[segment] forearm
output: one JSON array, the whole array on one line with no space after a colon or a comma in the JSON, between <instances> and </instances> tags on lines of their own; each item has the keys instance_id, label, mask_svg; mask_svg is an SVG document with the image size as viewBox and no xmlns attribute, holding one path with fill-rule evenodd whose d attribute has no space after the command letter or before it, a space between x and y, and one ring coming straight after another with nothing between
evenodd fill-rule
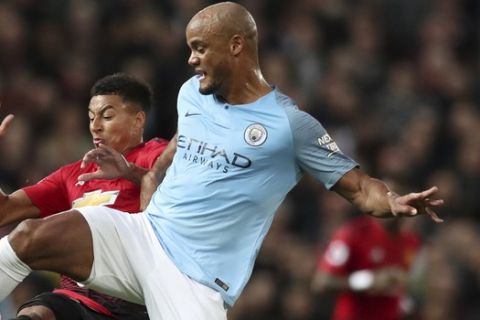
<instances>
[{"instance_id":1,"label":"forearm","mask_svg":"<svg viewBox=\"0 0 480 320\"><path fill-rule=\"evenodd\" d=\"M344 175L333 188L334 190L357 207L361 211L376 217L393 217L391 207L393 195L386 184L380 180L371 177L363 172L359 169L354 169Z\"/></svg>"},{"instance_id":2,"label":"forearm","mask_svg":"<svg viewBox=\"0 0 480 320\"><path fill-rule=\"evenodd\" d=\"M127 172L122 177L138 185L141 185L143 177L149 172L149 170L141 167L139 167L132 163L129 163Z\"/></svg>"},{"instance_id":3,"label":"forearm","mask_svg":"<svg viewBox=\"0 0 480 320\"><path fill-rule=\"evenodd\" d=\"M438 187L432 187L426 190L419 192L411 192L400 196L390 190L383 181L371 177L357 168L351 170L343 175L331 189L351 202L361 210L373 216L383 218L397 216L414 216L418 214L428 214L435 222L439 223L444 221L431 209L434 207L440 206L444 203L443 199L435 199L431 197L438 191Z\"/></svg>"},{"instance_id":4,"label":"forearm","mask_svg":"<svg viewBox=\"0 0 480 320\"><path fill-rule=\"evenodd\" d=\"M385 218L393 216L391 209L390 201L397 195L390 190L386 184L380 180L370 177L366 177L360 181L360 192L353 198L352 202L362 211L372 216L376 217Z\"/></svg>"},{"instance_id":5,"label":"forearm","mask_svg":"<svg viewBox=\"0 0 480 320\"><path fill-rule=\"evenodd\" d=\"M33 205L28 197L23 190L19 190L9 195L0 190L0 227L2 227L12 223L19 222L31 218L36 218L40 217L40 211L37 207Z\"/></svg>"},{"instance_id":6,"label":"forearm","mask_svg":"<svg viewBox=\"0 0 480 320\"><path fill-rule=\"evenodd\" d=\"M148 173L143 176L141 186L141 194L140 199L141 205L141 209L144 210L147 206L153 194L163 179L165 175L166 170L170 165L173 160L174 155L176 150L176 135L170 142L165 150L157 159L152 168Z\"/></svg>"},{"instance_id":7,"label":"forearm","mask_svg":"<svg viewBox=\"0 0 480 320\"><path fill-rule=\"evenodd\" d=\"M346 291L346 290L359 293L364 292L372 294L382 294L394 292L403 286L406 282L408 277L406 272L402 269L394 266L390 266L378 269L366 269L356 270L344 276L340 275L334 275L320 271L315 276L312 285L313 292L340 291Z\"/></svg>"},{"instance_id":8,"label":"forearm","mask_svg":"<svg viewBox=\"0 0 480 320\"><path fill-rule=\"evenodd\" d=\"M162 180L164 175L158 172L150 171L144 177L142 181L141 187L140 202L140 207L142 211L145 210L150 201L153 194Z\"/></svg>"},{"instance_id":9,"label":"forearm","mask_svg":"<svg viewBox=\"0 0 480 320\"><path fill-rule=\"evenodd\" d=\"M315 276L312 285L312 290L317 293L326 292L351 291L356 292L364 292L372 289L375 281L375 270L363 270L355 271L347 275L334 275L320 271Z\"/></svg>"},{"instance_id":10,"label":"forearm","mask_svg":"<svg viewBox=\"0 0 480 320\"><path fill-rule=\"evenodd\" d=\"M348 278L347 276L334 276L321 271L320 271L315 274L313 279L312 286L312 290L314 293L335 292L347 290L349 289Z\"/></svg>"}]
</instances>

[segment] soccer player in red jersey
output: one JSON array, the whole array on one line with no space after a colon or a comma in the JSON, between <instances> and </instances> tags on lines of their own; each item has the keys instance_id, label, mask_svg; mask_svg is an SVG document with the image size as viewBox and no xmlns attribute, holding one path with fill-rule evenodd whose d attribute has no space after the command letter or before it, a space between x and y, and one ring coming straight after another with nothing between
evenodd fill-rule
<instances>
[{"instance_id":1,"label":"soccer player in red jersey","mask_svg":"<svg viewBox=\"0 0 480 320\"><path fill-rule=\"evenodd\" d=\"M332 320L396 320L401 319L401 312L400 303L403 296L409 268L420 245L419 237L415 233L402 230L401 225L402 220L396 219L381 220L366 216L361 216L351 220L336 230L320 259L317 271L312 284L314 292L336 291L337 295Z\"/></svg>"},{"instance_id":2,"label":"soccer player in red jersey","mask_svg":"<svg viewBox=\"0 0 480 320\"><path fill-rule=\"evenodd\" d=\"M168 140L154 139L143 143L143 133L146 120L146 113L151 106L152 94L149 86L126 74L115 74L99 79L92 88L88 112L90 120L90 129L95 147L107 150L115 150L123 155L122 161L126 162L132 171L148 171L158 159L169 157L170 150L164 153L168 144ZM80 176L87 176L98 171L97 165L92 163L86 164L81 160L64 166L35 184L16 191L9 195L0 193L0 226L32 218L43 218L73 208L94 205L104 205L130 213L141 212L140 197L140 181L130 181L128 177L106 180L95 179L87 181L78 180ZM44 293L23 304L18 313L19 319L39 319L43 320L58 319L149 319L145 307L108 296L80 286L72 279L62 275L60 287L52 292ZM4 134L13 117L8 115L0 126L0 135Z\"/></svg>"},{"instance_id":3,"label":"soccer player in red jersey","mask_svg":"<svg viewBox=\"0 0 480 320\"><path fill-rule=\"evenodd\" d=\"M325 132L324 128L312 117L297 109L291 99L276 91L263 76L258 61L258 34L254 19L244 7L234 2L223 2L203 8L189 22L185 34L191 52L188 61L197 75L185 83L179 94L179 147L199 154L206 151L212 159L176 154L166 180L155 193L146 211L137 215L122 215L114 213L115 209L103 206L74 209L45 219L23 222L7 237L0 238L0 301L34 270L49 270L66 274L93 287L146 305L153 319L183 319L226 320L227 314L224 303L233 304L249 278L259 246L271 223L275 209L304 173L308 173L352 203L360 210L376 217L409 216L427 214L436 221L441 222L433 210L443 204L443 200L433 198L439 189L435 187L416 193L396 195L380 180L371 177L359 168L341 165L340 157L352 164ZM244 156L236 153L237 144L252 157L224 174L211 166L232 164ZM202 187L208 188L206 196L191 193L192 189L202 191ZM260 123L267 118L276 135ZM189 106L206 110L203 115L190 111ZM222 187L223 194L214 189L219 185L228 186L232 193ZM235 120L242 118L240 122L253 121L246 128ZM231 284L224 282L222 274L228 274ZM259 108L245 108L246 104L258 104ZM239 212L235 203L249 211ZM292 112L289 119L286 113L287 108ZM232 237L245 231L241 238ZM222 121L216 119L221 110ZM310 130L309 137L301 135ZM238 273L241 278L229 277ZM239 261L238 256L249 259ZM208 261L204 257L215 257Z\"/></svg>"}]
</instances>

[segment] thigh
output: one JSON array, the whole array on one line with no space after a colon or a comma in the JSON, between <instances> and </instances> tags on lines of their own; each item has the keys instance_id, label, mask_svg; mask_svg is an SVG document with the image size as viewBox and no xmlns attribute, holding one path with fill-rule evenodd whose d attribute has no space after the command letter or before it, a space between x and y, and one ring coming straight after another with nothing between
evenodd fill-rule
<instances>
[{"instance_id":1,"label":"thigh","mask_svg":"<svg viewBox=\"0 0 480 320\"><path fill-rule=\"evenodd\" d=\"M74 279L81 280L85 279L89 276L93 260L93 250L91 233L88 224L81 214L76 209L41 219L30 219L22 222L11 232L8 239L17 256L34 270L46 270L58 272L69 276Z\"/></svg>"},{"instance_id":2,"label":"thigh","mask_svg":"<svg viewBox=\"0 0 480 320\"><path fill-rule=\"evenodd\" d=\"M61 320L106 320L111 319L110 317L100 314L92 310L80 303L63 295L50 292L46 293L43 293L37 296L20 306L18 311L18 315L27 315L34 314L41 315L43 320L48 320L52 319ZM54 315L54 318L48 318L49 312Z\"/></svg>"},{"instance_id":3,"label":"thigh","mask_svg":"<svg viewBox=\"0 0 480 320\"><path fill-rule=\"evenodd\" d=\"M142 219L142 214L128 214L106 207L100 208L86 207L78 209L89 224L92 233L94 257L91 273L88 279L82 282L85 286L110 295L138 304L144 304L143 291L139 281L149 270L148 262L151 255L149 241L144 237L146 224Z\"/></svg>"},{"instance_id":4,"label":"thigh","mask_svg":"<svg viewBox=\"0 0 480 320\"><path fill-rule=\"evenodd\" d=\"M148 313L151 320L182 320L186 319L205 320L227 320L227 312L224 306L223 301L219 293L209 288L198 283L184 286L185 282L179 286L165 288L164 283L156 283L148 286L145 290L145 302L147 306Z\"/></svg>"},{"instance_id":5,"label":"thigh","mask_svg":"<svg viewBox=\"0 0 480 320\"><path fill-rule=\"evenodd\" d=\"M193 280L181 272L166 254L160 244L156 240L156 244L153 244L155 255L150 261L154 267L150 271L142 284L144 290L145 300L150 319L155 320L181 320L185 319L208 320L227 320L226 310L220 293L208 287Z\"/></svg>"}]
</instances>

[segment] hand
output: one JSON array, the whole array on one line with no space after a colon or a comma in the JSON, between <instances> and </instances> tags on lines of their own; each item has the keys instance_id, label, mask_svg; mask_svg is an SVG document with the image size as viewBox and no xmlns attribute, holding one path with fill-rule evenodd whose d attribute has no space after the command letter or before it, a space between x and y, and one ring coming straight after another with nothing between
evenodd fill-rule
<instances>
[{"instance_id":1,"label":"hand","mask_svg":"<svg viewBox=\"0 0 480 320\"><path fill-rule=\"evenodd\" d=\"M390 191L388 194L391 211L394 216L415 216L419 214L428 214L432 220L438 223L444 222L431 208L443 205L444 203L443 199L430 199L438 190L437 186L429 189L418 193L411 193L401 196L399 196Z\"/></svg>"},{"instance_id":2,"label":"hand","mask_svg":"<svg viewBox=\"0 0 480 320\"><path fill-rule=\"evenodd\" d=\"M0 125L0 137L4 136L5 135L8 128L12 122L13 121L14 115L10 114L3 119Z\"/></svg>"},{"instance_id":3,"label":"hand","mask_svg":"<svg viewBox=\"0 0 480 320\"><path fill-rule=\"evenodd\" d=\"M402 269L398 267L386 267L378 270L374 270L374 279L371 287L368 291L368 293L373 294L397 294L405 284L407 280L408 276L406 272Z\"/></svg>"},{"instance_id":4,"label":"hand","mask_svg":"<svg viewBox=\"0 0 480 320\"><path fill-rule=\"evenodd\" d=\"M90 163L95 163L98 167L96 171L92 173L87 173L83 174L78 177L78 181L88 181L94 179L115 179L121 177L125 177L129 172L131 165L127 161L122 154L110 147L102 144L100 144L97 149L93 149L86 153L82 159L81 168L83 168Z\"/></svg>"}]
</instances>

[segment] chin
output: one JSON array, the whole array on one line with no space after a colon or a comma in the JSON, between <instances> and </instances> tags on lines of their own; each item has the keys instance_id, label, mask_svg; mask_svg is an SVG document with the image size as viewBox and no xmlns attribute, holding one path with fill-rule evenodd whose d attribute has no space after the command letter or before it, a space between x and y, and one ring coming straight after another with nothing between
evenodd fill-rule
<instances>
[{"instance_id":1,"label":"chin","mask_svg":"<svg viewBox=\"0 0 480 320\"><path fill-rule=\"evenodd\" d=\"M201 94L205 95L209 95L215 93L217 91L215 87L210 85L206 85L208 86L200 86L199 91Z\"/></svg>"},{"instance_id":2,"label":"chin","mask_svg":"<svg viewBox=\"0 0 480 320\"><path fill-rule=\"evenodd\" d=\"M204 95L208 95L216 93L220 87L219 82L215 81L214 81L212 77L204 76L206 77L201 78L199 82L199 92Z\"/></svg>"}]
</instances>

